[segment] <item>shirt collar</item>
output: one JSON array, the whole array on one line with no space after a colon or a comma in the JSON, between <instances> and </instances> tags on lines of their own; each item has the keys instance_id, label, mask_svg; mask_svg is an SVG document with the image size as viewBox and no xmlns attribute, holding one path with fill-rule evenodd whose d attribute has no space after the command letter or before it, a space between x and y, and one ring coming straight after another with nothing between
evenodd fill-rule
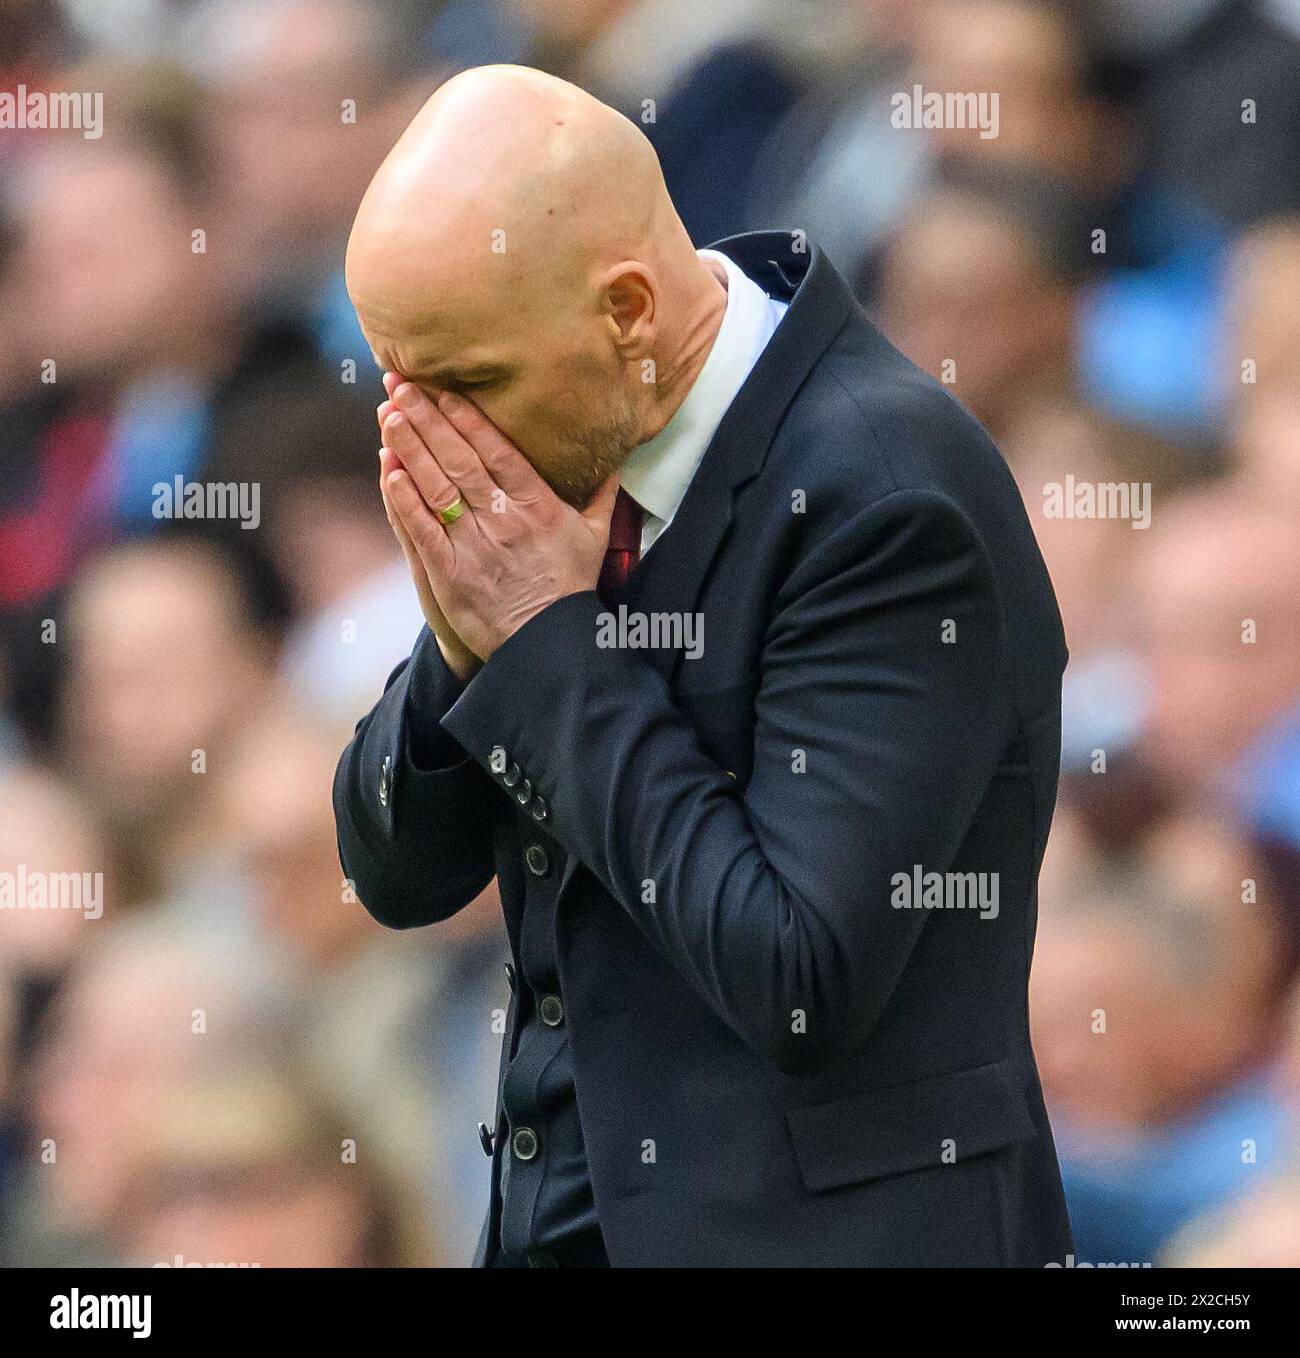
<instances>
[{"instance_id":1,"label":"shirt collar","mask_svg":"<svg viewBox=\"0 0 1300 1358\"><path fill-rule=\"evenodd\" d=\"M749 375L770 334L768 295L727 256L712 250L700 250L700 258L720 262L727 274L727 304L719 330L702 369L677 411L658 435L633 449L620 470L620 484L647 513L667 522L673 517L725 413Z\"/></svg>"}]
</instances>

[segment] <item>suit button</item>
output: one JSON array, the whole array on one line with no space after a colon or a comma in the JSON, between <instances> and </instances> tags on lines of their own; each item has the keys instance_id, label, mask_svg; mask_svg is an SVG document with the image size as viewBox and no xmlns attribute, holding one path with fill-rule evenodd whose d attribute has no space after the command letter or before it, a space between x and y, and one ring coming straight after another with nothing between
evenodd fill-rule
<instances>
[{"instance_id":1,"label":"suit button","mask_svg":"<svg viewBox=\"0 0 1300 1358\"><path fill-rule=\"evenodd\" d=\"M539 1143L536 1133L529 1127L521 1126L514 1133L512 1139L512 1148L514 1156L521 1161L531 1161L536 1155L539 1148Z\"/></svg>"},{"instance_id":2,"label":"suit button","mask_svg":"<svg viewBox=\"0 0 1300 1358\"><path fill-rule=\"evenodd\" d=\"M480 1121L477 1125L480 1143L485 1155L491 1159L493 1153L494 1136L485 1122Z\"/></svg>"},{"instance_id":3,"label":"suit button","mask_svg":"<svg viewBox=\"0 0 1300 1358\"><path fill-rule=\"evenodd\" d=\"M513 788L520 780L522 773L518 764L510 762L500 776L502 784L508 788Z\"/></svg>"},{"instance_id":4,"label":"suit button","mask_svg":"<svg viewBox=\"0 0 1300 1358\"><path fill-rule=\"evenodd\" d=\"M550 866L549 856L540 844L533 844L528 846L525 855L526 864L529 870L534 876L543 877L548 873Z\"/></svg>"},{"instance_id":5,"label":"suit button","mask_svg":"<svg viewBox=\"0 0 1300 1358\"><path fill-rule=\"evenodd\" d=\"M546 995L541 1000L539 1006L539 1013L543 1023L551 1027L557 1027L562 1023L564 1016L564 1011L561 999L555 995Z\"/></svg>"},{"instance_id":6,"label":"suit button","mask_svg":"<svg viewBox=\"0 0 1300 1358\"><path fill-rule=\"evenodd\" d=\"M539 796L533 798L532 806L529 809L532 816L536 821L541 822L545 821L549 814L549 805Z\"/></svg>"},{"instance_id":7,"label":"suit button","mask_svg":"<svg viewBox=\"0 0 1300 1358\"><path fill-rule=\"evenodd\" d=\"M516 990L516 972L512 962L506 961L504 964L504 968L509 987L512 993Z\"/></svg>"},{"instance_id":8,"label":"suit button","mask_svg":"<svg viewBox=\"0 0 1300 1358\"><path fill-rule=\"evenodd\" d=\"M531 781L525 777L514 789L513 795L520 806L526 806L532 798L533 788Z\"/></svg>"},{"instance_id":9,"label":"suit button","mask_svg":"<svg viewBox=\"0 0 1300 1358\"><path fill-rule=\"evenodd\" d=\"M385 756L381 765L378 793L380 806L387 807L390 799L392 767L392 756Z\"/></svg>"}]
</instances>

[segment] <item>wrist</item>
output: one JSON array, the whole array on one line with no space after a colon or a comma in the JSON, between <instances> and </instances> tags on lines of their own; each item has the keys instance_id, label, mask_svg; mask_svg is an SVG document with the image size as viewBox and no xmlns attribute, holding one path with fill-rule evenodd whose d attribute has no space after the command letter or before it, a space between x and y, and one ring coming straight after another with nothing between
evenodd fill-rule
<instances>
[{"instance_id":1,"label":"wrist","mask_svg":"<svg viewBox=\"0 0 1300 1358\"><path fill-rule=\"evenodd\" d=\"M482 666L482 661L466 648L446 643L440 636L436 638L439 649L447 666L455 677L463 684L467 684L477 673Z\"/></svg>"}]
</instances>

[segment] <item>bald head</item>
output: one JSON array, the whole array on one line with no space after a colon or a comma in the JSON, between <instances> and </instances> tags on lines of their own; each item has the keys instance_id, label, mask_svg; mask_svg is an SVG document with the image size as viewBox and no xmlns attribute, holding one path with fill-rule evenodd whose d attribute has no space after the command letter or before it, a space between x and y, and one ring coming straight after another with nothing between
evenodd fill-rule
<instances>
[{"instance_id":1,"label":"bald head","mask_svg":"<svg viewBox=\"0 0 1300 1358\"><path fill-rule=\"evenodd\" d=\"M456 389L476 401L567 499L582 501L635 444L659 431L702 364L726 303L719 281L698 257L669 198L654 149L634 123L571 84L526 68L496 65L467 71L444 84L413 119L377 172L357 213L347 251L347 286L377 361L429 390Z\"/></svg>"},{"instance_id":2,"label":"bald head","mask_svg":"<svg viewBox=\"0 0 1300 1358\"><path fill-rule=\"evenodd\" d=\"M358 211L348 249L347 278L353 300L366 319L418 322L460 290L572 285L595 261L614 263L655 247L657 234L675 218L653 147L631 122L574 85L523 67L496 66L472 69L448 81L423 106L380 167Z\"/></svg>"}]
</instances>

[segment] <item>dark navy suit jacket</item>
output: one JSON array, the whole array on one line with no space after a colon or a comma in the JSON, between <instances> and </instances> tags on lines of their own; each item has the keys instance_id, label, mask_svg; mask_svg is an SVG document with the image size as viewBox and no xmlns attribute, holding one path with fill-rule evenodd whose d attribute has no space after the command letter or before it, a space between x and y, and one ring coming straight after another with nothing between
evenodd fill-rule
<instances>
[{"instance_id":1,"label":"dark navy suit jacket","mask_svg":"<svg viewBox=\"0 0 1300 1358\"><path fill-rule=\"evenodd\" d=\"M703 654L598 646L603 601L593 590L560 599L519 629L461 692L426 630L343 755L334 787L342 862L370 913L391 927L423 926L452 916L497 874L513 947L525 888L523 849L540 826L567 854L555 925L580 1114L601 1228L614 1265L1047 1265L1072 1248L1057 1163L1029 1039L1026 989L1036 923L1036 880L1056 795L1064 637L1052 589L1012 476L977 421L874 330L829 262L795 236L760 232L718 246L790 309L722 423L675 518L609 606L703 617ZM904 908L899 881L930 873L977 873L998 910ZM490 1217L481 1253L496 1250Z\"/></svg>"}]
</instances>

